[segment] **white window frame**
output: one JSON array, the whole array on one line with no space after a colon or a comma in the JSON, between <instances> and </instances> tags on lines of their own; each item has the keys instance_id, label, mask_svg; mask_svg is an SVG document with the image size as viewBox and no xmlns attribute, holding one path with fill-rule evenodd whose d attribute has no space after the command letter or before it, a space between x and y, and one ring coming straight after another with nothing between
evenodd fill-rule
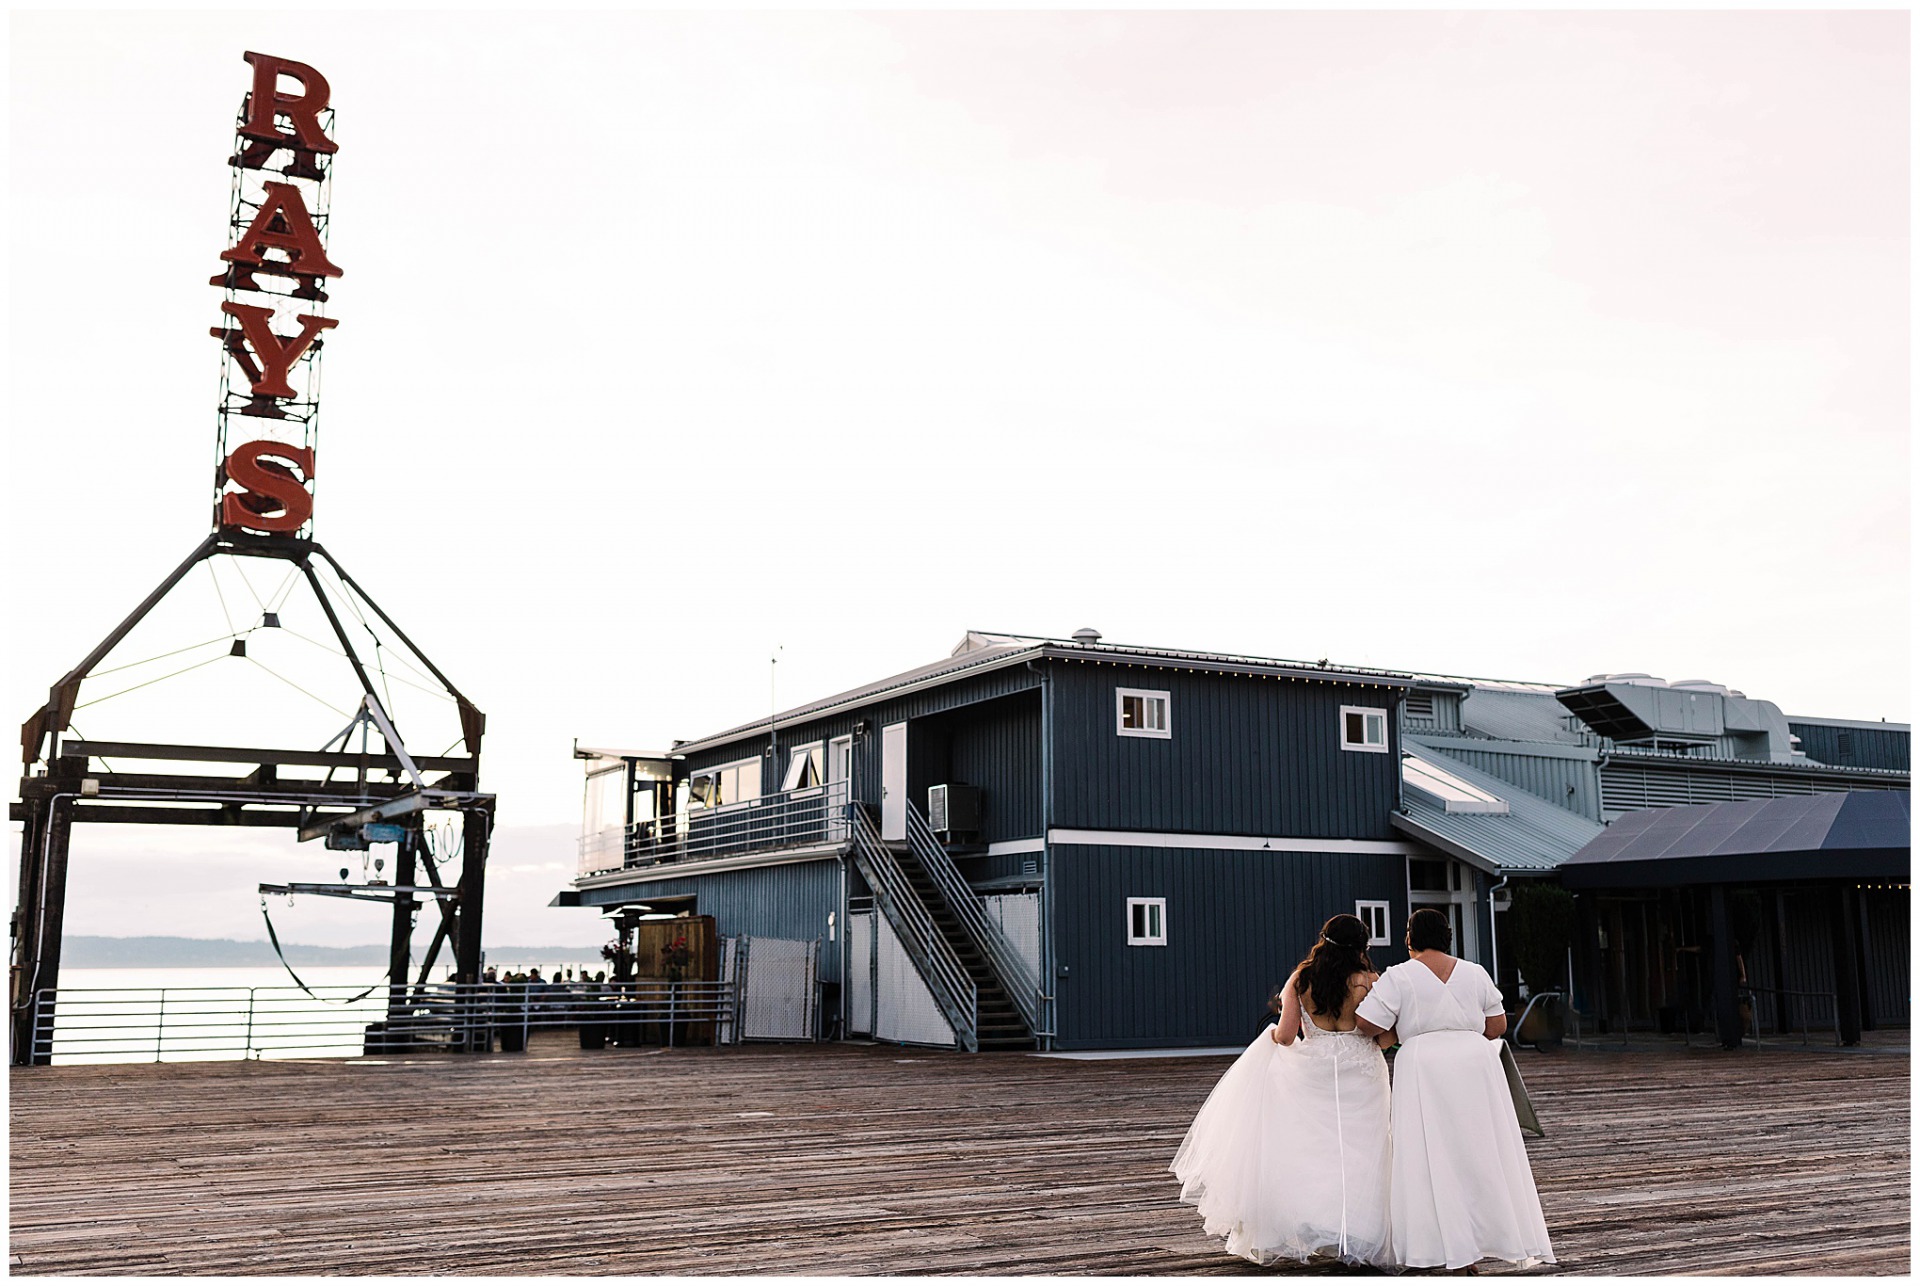
<instances>
[{"instance_id":1,"label":"white window frame","mask_svg":"<svg viewBox=\"0 0 1920 1286\"><path fill-rule=\"evenodd\" d=\"M1127 946L1155 946L1162 947L1167 946L1166 898L1131 898L1127 899L1126 919ZM1139 907L1149 908L1144 926L1149 931L1143 935L1135 933L1135 910ZM1151 932L1157 925L1158 931L1157 935Z\"/></svg>"},{"instance_id":2,"label":"white window frame","mask_svg":"<svg viewBox=\"0 0 1920 1286\"><path fill-rule=\"evenodd\" d=\"M1116 688L1116 730L1119 736L1170 739L1171 735L1171 700L1169 691L1126 688ZM1127 697L1137 697L1149 702L1155 700L1160 701L1161 726L1157 728L1148 727L1132 728L1125 726L1125 705Z\"/></svg>"},{"instance_id":3,"label":"white window frame","mask_svg":"<svg viewBox=\"0 0 1920 1286\"><path fill-rule=\"evenodd\" d=\"M1339 730L1341 749L1348 751L1375 753L1388 753L1390 749L1390 736L1387 721L1388 712L1385 708L1342 705L1340 709ZM1367 725L1365 721L1369 716L1377 716L1379 720L1379 729L1382 740L1377 744L1349 741L1347 734L1347 718L1354 713L1363 717L1363 735Z\"/></svg>"},{"instance_id":4,"label":"white window frame","mask_svg":"<svg viewBox=\"0 0 1920 1286\"><path fill-rule=\"evenodd\" d=\"M1357 900L1355 906L1355 915L1369 930L1368 946L1382 946L1391 944L1391 903L1387 901ZM1375 934L1375 923L1372 915L1375 911L1378 916L1379 933Z\"/></svg>"},{"instance_id":5,"label":"white window frame","mask_svg":"<svg viewBox=\"0 0 1920 1286\"><path fill-rule=\"evenodd\" d=\"M757 778L756 791L751 797L728 801L716 805L704 803L688 794L692 808L722 811L757 802L764 794L763 756L748 758L715 765L692 774L696 777L706 776L718 779L730 770L744 770L751 766Z\"/></svg>"},{"instance_id":6,"label":"white window frame","mask_svg":"<svg viewBox=\"0 0 1920 1286\"><path fill-rule=\"evenodd\" d=\"M827 769L825 741L815 741L790 748L788 761L782 780L780 794L792 794L796 798L805 798L818 793L825 786ZM817 781L811 786L788 785L796 776L804 774L804 765L807 760L812 760L816 773Z\"/></svg>"}]
</instances>

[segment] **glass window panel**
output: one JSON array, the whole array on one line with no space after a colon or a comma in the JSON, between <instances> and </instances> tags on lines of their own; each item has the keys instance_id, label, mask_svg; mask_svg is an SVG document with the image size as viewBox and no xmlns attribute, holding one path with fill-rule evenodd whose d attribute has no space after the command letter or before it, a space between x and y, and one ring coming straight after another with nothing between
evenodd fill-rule
<instances>
[{"instance_id":1,"label":"glass window panel","mask_svg":"<svg viewBox=\"0 0 1920 1286\"><path fill-rule=\"evenodd\" d=\"M1363 716L1356 712L1348 712L1345 717L1345 739L1351 744L1364 744L1364 721Z\"/></svg>"}]
</instances>

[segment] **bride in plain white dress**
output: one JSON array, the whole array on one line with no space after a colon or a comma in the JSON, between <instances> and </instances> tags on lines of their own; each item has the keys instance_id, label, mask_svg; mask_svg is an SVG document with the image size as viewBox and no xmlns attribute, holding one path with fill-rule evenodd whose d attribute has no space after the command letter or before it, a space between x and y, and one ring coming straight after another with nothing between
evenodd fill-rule
<instances>
[{"instance_id":1,"label":"bride in plain white dress","mask_svg":"<svg viewBox=\"0 0 1920 1286\"><path fill-rule=\"evenodd\" d=\"M1369 933L1358 918L1343 914L1328 921L1312 951L1284 986L1282 1013L1227 1070L1201 1108L1169 1167L1182 1184L1181 1200L1198 1208L1208 1234L1226 1238L1226 1251L1258 1263L1331 1257L1358 1264L1385 1265L1391 1262L1387 1193L1390 1160L1388 1074L1379 1044L1355 1026L1354 1012L1375 976L1365 953Z\"/></svg>"},{"instance_id":2,"label":"bride in plain white dress","mask_svg":"<svg viewBox=\"0 0 1920 1286\"><path fill-rule=\"evenodd\" d=\"M1397 1032L1401 1044L1393 1068L1391 1218L1394 1259L1403 1266L1461 1268L1488 1257L1524 1264L1555 1260L1496 1042L1507 1024L1498 987L1480 965L1450 956L1451 926L1440 912L1422 908L1408 920L1407 944L1413 959L1385 970L1356 1011L1360 1029L1376 1034Z\"/></svg>"}]
</instances>

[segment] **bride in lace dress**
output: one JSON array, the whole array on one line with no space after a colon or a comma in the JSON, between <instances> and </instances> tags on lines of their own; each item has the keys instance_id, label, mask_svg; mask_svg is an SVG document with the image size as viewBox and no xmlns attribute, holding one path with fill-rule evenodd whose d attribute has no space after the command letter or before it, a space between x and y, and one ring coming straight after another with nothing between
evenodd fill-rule
<instances>
[{"instance_id":1,"label":"bride in lace dress","mask_svg":"<svg viewBox=\"0 0 1920 1286\"><path fill-rule=\"evenodd\" d=\"M1393 1036L1370 1037L1356 1028L1355 1011L1376 977L1365 952L1368 930L1356 917L1341 914L1327 921L1316 944L1284 986L1282 1013L1227 1070L1199 1111L1169 1168L1182 1184L1181 1200L1198 1208L1208 1234L1226 1238L1226 1251L1258 1263L1331 1257L1357 1264L1383 1266L1392 1263L1387 1196L1391 1159L1388 1071L1381 1050Z\"/></svg>"}]
</instances>

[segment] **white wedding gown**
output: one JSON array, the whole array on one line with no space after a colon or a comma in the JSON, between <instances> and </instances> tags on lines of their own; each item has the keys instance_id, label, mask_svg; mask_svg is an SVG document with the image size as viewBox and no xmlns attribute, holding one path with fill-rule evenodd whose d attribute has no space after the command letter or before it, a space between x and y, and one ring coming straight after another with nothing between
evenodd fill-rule
<instances>
[{"instance_id":1,"label":"white wedding gown","mask_svg":"<svg viewBox=\"0 0 1920 1286\"><path fill-rule=\"evenodd\" d=\"M1445 983L1426 965L1413 960L1386 969L1356 1010L1359 1016L1383 1028L1396 1027L1401 1044L1393 1067L1391 1216L1394 1259L1405 1266L1461 1268L1490 1256L1519 1264L1555 1260L1496 1042L1484 1037L1484 1020L1503 1011L1500 993L1488 973L1472 961L1458 960Z\"/></svg>"},{"instance_id":2,"label":"white wedding gown","mask_svg":"<svg viewBox=\"0 0 1920 1286\"><path fill-rule=\"evenodd\" d=\"M1263 1265L1282 1258L1304 1262L1318 1255L1369 1265L1391 1264L1387 1190L1390 1162L1388 1069L1377 1045L1359 1032L1324 1032L1303 1013L1302 1034L1291 1046L1280 1046L1264 1030L1223 1075L1196 1116L1169 1169L1182 1183L1181 1200L1198 1208L1207 1234L1226 1237L1226 1251Z\"/></svg>"}]
</instances>

